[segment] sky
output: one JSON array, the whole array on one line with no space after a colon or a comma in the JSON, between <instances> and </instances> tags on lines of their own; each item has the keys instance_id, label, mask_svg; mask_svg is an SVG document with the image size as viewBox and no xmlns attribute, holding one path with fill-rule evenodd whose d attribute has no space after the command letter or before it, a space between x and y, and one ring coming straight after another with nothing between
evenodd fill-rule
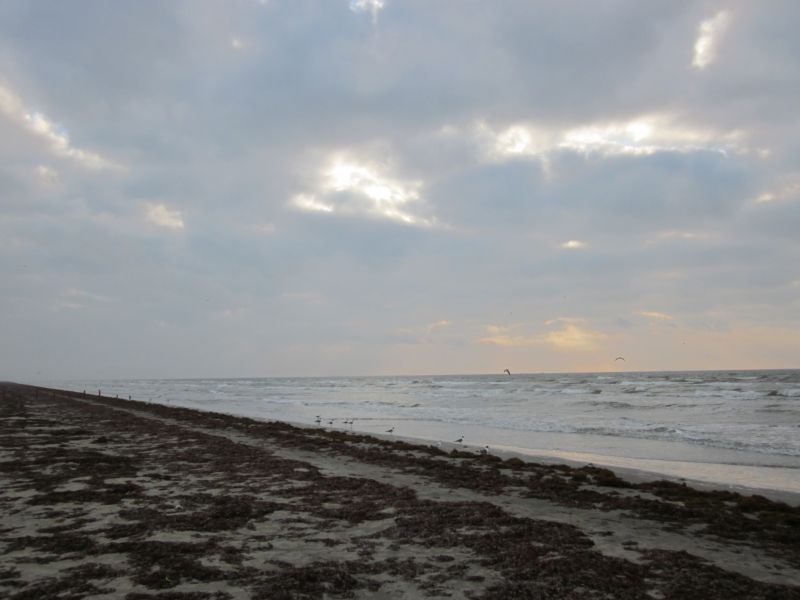
<instances>
[{"instance_id":1,"label":"sky","mask_svg":"<svg viewBox=\"0 0 800 600\"><path fill-rule=\"evenodd\" d=\"M800 368L800 61L800 3L790 1L478 0L145 0L134 2L0 0L0 379L35 382L49 379L367 375L575 371Z\"/></svg>"}]
</instances>

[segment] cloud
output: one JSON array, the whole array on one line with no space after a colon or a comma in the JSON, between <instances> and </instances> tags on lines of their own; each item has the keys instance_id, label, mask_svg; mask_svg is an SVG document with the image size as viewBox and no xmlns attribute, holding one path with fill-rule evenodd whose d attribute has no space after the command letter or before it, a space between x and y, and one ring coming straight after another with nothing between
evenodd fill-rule
<instances>
[{"instance_id":1,"label":"cloud","mask_svg":"<svg viewBox=\"0 0 800 600\"><path fill-rule=\"evenodd\" d=\"M718 48L722 37L731 22L731 16L729 12L725 11L720 11L711 18L701 22L698 28L698 34L694 46L694 51L692 65L698 69L704 69L711 64L715 60Z\"/></svg>"},{"instance_id":2,"label":"cloud","mask_svg":"<svg viewBox=\"0 0 800 600\"><path fill-rule=\"evenodd\" d=\"M168 208L165 204L146 203L146 219L150 222L160 227L175 230L180 230L184 229L184 222L180 211Z\"/></svg>"},{"instance_id":3,"label":"cloud","mask_svg":"<svg viewBox=\"0 0 800 600\"><path fill-rule=\"evenodd\" d=\"M763 192L756 197L755 201L760 204L787 200L792 200L800 197L800 175L794 173L789 174L785 174L772 190Z\"/></svg>"},{"instance_id":4,"label":"cloud","mask_svg":"<svg viewBox=\"0 0 800 600\"><path fill-rule=\"evenodd\" d=\"M0 276L9 292L0 295L0 328L8 341L0 350L0 363L14 379L34 370L29 356L41 357L37 368L68 376L210 376L511 370L602 368L619 352L650 368L718 366L763 352L763 363L785 366L800 362L798 344L769 348L767 332L747 347L733 335L687 359L678 337L716 323L719 330L798 331L798 248L800 128L793 112L800 70L799 4L746 2L505 2L502 10L469 10L448 2L345 2L133 3L123 12L100 2L77 11L72 4L9 0L0 17ZM84 310L52 311L53 301L92 306L84 299L62 295L70 288L114 294L115 301ZM57 334L87 342L59 362L45 343ZM703 67L690 65L703 20L710 20ZM728 28L712 24L722 8L731 16ZM555 314L581 315L584 320L545 322ZM247 309L246 318L220 318L238 307ZM100 168L92 155L126 168Z\"/></svg>"},{"instance_id":5,"label":"cloud","mask_svg":"<svg viewBox=\"0 0 800 600\"><path fill-rule=\"evenodd\" d=\"M373 25L377 25L378 13L385 8L385 0L350 0L349 6L351 11L358 13L359 12L369 12L372 17Z\"/></svg>"},{"instance_id":6,"label":"cloud","mask_svg":"<svg viewBox=\"0 0 800 600\"><path fill-rule=\"evenodd\" d=\"M330 213L335 210L333 206L318 201L314 195L304 194L298 194L293 196L290 202L292 206L303 211L312 212L319 212Z\"/></svg>"},{"instance_id":7,"label":"cloud","mask_svg":"<svg viewBox=\"0 0 800 600\"><path fill-rule=\"evenodd\" d=\"M576 323L572 322L567 322L562 324L561 329L547 333L544 338L551 346L558 350L565 351L588 351L597 349L602 341L607 338L607 335L599 331L592 330L582 327Z\"/></svg>"},{"instance_id":8,"label":"cloud","mask_svg":"<svg viewBox=\"0 0 800 600\"><path fill-rule=\"evenodd\" d=\"M55 124L50 119L40 112L27 109L20 98L9 89L0 84L0 112L10 119L21 125L30 132L47 142L51 151L54 155L74 160L82 166L91 169L107 169L120 167L96 153L72 146L66 129Z\"/></svg>"},{"instance_id":9,"label":"cloud","mask_svg":"<svg viewBox=\"0 0 800 600\"><path fill-rule=\"evenodd\" d=\"M555 350L566 352L576 351L580 352L597 350L601 344L608 336L602 332L590 329L582 325L582 319L566 318L558 318L544 322L548 326L558 326L558 329L545 332L528 334L522 333L513 333L518 327L509 327L494 325L490 325L485 328L487 335L479 339L480 343L506 347L525 347L548 346Z\"/></svg>"},{"instance_id":10,"label":"cloud","mask_svg":"<svg viewBox=\"0 0 800 600\"><path fill-rule=\"evenodd\" d=\"M221 319L228 320L238 320L242 319L247 315L248 311L247 309L240 307L236 307L234 308L226 308L221 310L216 313L216 316Z\"/></svg>"},{"instance_id":11,"label":"cloud","mask_svg":"<svg viewBox=\"0 0 800 600\"><path fill-rule=\"evenodd\" d=\"M661 320L673 320L673 317L670 315L665 313L654 311L638 311L637 314L644 317L652 319Z\"/></svg>"},{"instance_id":12,"label":"cloud","mask_svg":"<svg viewBox=\"0 0 800 600\"><path fill-rule=\"evenodd\" d=\"M487 157L491 160L505 160L528 156L546 161L553 153L568 151L586 155L615 156L645 156L668 152L692 153L705 151L746 153L754 150L747 146L745 132L739 129L716 131L707 127L681 123L677 116L666 114L654 115L641 115L626 121L576 123L570 126L558 129L535 123L516 123L495 131L482 120L474 128L475 136L484 146ZM550 163L546 162L543 166L550 173Z\"/></svg>"},{"instance_id":13,"label":"cloud","mask_svg":"<svg viewBox=\"0 0 800 600\"><path fill-rule=\"evenodd\" d=\"M297 194L291 198L290 205L305 211L334 213L371 215L415 226L429 226L434 224L435 220L413 213L410 205L420 200L421 181L415 180L404 180L387 175L380 167L369 162L336 155L319 173L313 192Z\"/></svg>"},{"instance_id":14,"label":"cloud","mask_svg":"<svg viewBox=\"0 0 800 600\"><path fill-rule=\"evenodd\" d=\"M85 290L72 287L63 291L53 307L57 310L79 310L94 307L112 302L111 298L107 296L93 293Z\"/></svg>"},{"instance_id":15,"label":"cloud","mask_svg":"<svg viewBox=\"0 0 800 600\"><path fill-rule=\"evenodd\" d=\"M586 247L586 243L576 240L570 240L561 244L561 247L567 249L581 249Z\"/></svg>"},{"instance_id":16,"label":"cloud","mask_svg":"<svg viewBox=\"0 0 800 600\"><path fill-rule=\"evenodd\" d=\"M452 322L448 320L440 320L435 322L424 325L423 328L428 334L436 330L437 330L451 326Z\"/></svg>"},{"instance_id":17,"label":"cloud","mask_svg":"<svg viewBox=\"0 0 800 600\"><path fill-rule=\"evenodd\" d=\"M396 330L396 334L392 337L405 344L430 344L436 341L441 341L444 337L445 331L451 329L453 324L450 320L443 319L434 322L408 327L401 327Z\"/></svg>"},{"instance_id":18,"label":"cloud","mask_svg":"<svg viewBox=\"0 0 800 600\"><path fill-rule=\"evenodd\" d=\"M488 335L477 340L481 343L504 347L527 347L540 345L544 342L544 338L540 335L511 335L510 333L497 331L495 326L487 326L486 330Z\"/></svg>"},{"instance_id":19,"label":"cloud","mask_svg":"<svg viewBox=\"0 0 800 600\"><path fill-rule=\"evenodd\" d=\"M50 186L57 184L59 181L59 173L54 169L46 165L36 165L35 172L39 180L44 184Z\"/></svg>"}]
</instances>

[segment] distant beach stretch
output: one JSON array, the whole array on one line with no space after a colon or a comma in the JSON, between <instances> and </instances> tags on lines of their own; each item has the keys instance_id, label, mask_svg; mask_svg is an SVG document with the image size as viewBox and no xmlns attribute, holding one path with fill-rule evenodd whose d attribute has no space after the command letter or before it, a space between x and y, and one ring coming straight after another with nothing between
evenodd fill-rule
<instances>
[{"instance_id":1,"label":"distant beach stretch","mask_svg":"<svg viewBox=\"0 0 800 600\"><path fill-rule=\"evenodd\" d=\"M68 391L0 383L0 507L0 596L11 598L231 599L236 598L557 598L800 599L800 509L797 505L724 490L698 490L675 481L630 481L602 467L534 463L459 443L411 444L385 432L378 438L334 427L293 425L98 395L96 391Z\"/></svg>"},{"instance_id":2,"label":"distant beach stretch","mask_svg":"<svg viewBox=\"0 0 800 600\"><path fill-rule=\"evenodd\" d=\"M353 377L55 381L46 385L80 391L101 389L109 395L250 417L364 433L420 443L451 442L461 437L468 446L545 460L590 463L714 485L800 493L800 370L768 371L742 371L515 374L370 377Z\"/></svg>"}]
</instances>

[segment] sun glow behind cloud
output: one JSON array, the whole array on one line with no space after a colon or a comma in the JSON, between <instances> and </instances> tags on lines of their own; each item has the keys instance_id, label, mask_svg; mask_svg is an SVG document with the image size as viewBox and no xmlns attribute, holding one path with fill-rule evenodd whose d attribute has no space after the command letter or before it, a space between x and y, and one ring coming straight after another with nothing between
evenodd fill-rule
<instances>
[{"instance_id":1,"label":"sun glow behind cloud","mask_svg":"<svg viewBox=\"0 0 800 600\"><path fill-rule=\"evenodd\" d=\"M421 182L416 180L404 180L387 175L376 165L350 158L336 157L330 162L328 167L322 170L314 193L303 193L295 195L289 204L304 211L352 214L365 214L397 221L410 225L428 226L433 224L433 220L414 214L407 206L420 199Z\"/></svg>"}]
</instances>

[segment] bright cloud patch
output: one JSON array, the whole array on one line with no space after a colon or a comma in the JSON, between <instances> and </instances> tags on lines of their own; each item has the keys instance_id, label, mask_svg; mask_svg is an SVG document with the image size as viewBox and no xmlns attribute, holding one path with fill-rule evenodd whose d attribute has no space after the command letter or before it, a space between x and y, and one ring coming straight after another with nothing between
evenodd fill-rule
<instances>
[{"instance_id":1,"label":"bright cloud patch","mask_svg":"<svg viewBox=\"0 0 800 600\"><path fill-rule=\"evenodd\" d=\"M510 347L548 346L561 351L588 351L597 349L600 342L607 337L604 333L583 327L581 319L559 318L546 322L546 326L559 326L559 328L543 333L528 334L515 332L513 328L495 325L486 326L486 336L478 340L482 343L500 346Z\"/></svg>"},{"instance_id":2,"label":"bright cloud patch","mask_svg":"<svg viewBox=\"0 0 800 600\"><path fill-rule=\"evenodd\" d=\"M585 243L577 240L570 240L560 245L561 247L567 249L583 249L586 245Z\"/></svg>"},{"instance_id":3,"label":"bright cloud patch","mask_svg":"<svg viewBox=\"0 0 800 600\"><path fill-rule=\"evenodd\" d=\"M414 214L409 209L407 205L420 199L419 191L422 186L421 182L396 179L384 173L376 166L354 160L337 158L322 172L317 189L314 193L299 194L293 197L290 204L296 208L307 211L348 213L353 214L368 214L402 222L406 224L424 226L433 224L430 220Z\"/></svg>"},{"instance_id":4,"label":"bright cloud patch","mask_svg":"<svg viewBox=\"0 0 800 600\"><path fill-rule=\"evenodd\" d=\"M424 326L424 329L429 333L442 328L449 327L452 323L448 320L442 320L431 323Z\"/></svg>"},{"instance_id":5,"label":"bright cloud patch","mask_svg":"<svg viewBox=\"0 0 800 600\"><path fill-rule=\"evenodd\" d=\"M711 18L703 21L700 25L698 31L698 35L694 47L694 52L692 65L698 69L704 69L714 61L721 38L730 23L731 18L729 13L725 11L721 11Z\"/></svg>"},{"instance_id":6,"label":"bright cloud patch","mask_svg":"<svg viewBox=\"0 0 800 600\"><path fill-rule=\"evenodd\" d=\"M783 179L773 190L762 193L756 198L756 203L768 203L777 201L788 200L795 198L800 197L800 176L793 175Z\"/></svg>"},{"instance_id":7,"label":"bright cloud patch","mask_svg":"<svg viewBox=\"0 0 800 600\"><path fill-rule=\"evenodd\" d=\"M628 121L587 123L559 130L548 130L545 126L518 123L501 130L494 130L482 121L475 128L475 135L485 147L486 153L491 160L504 160L522 156L534 157L542 161L543 168L549 176L548 156L552 153L565 150L584 154L619 155L650 155L660 152L689 152L703 150L726 152L745 152L749 150L742 145L743 132L739 131L721 132L683 126L667 115L646 115Z\"/></svg>"},{"instance_id":8,"label":"bright cloud patch","mask_svg":"<svg viewBox=\"0 0 800 600\"><path fill-rule=\"evenodd\" d=\"M543 337L547 343L556 349L564 351L586 351L596 349L601 341L607 336L603 333L582 327L579 323L574 320L568 320L560 319L562 328L548 333Z\"/></svg>"},{"instance_id":9,"label":"bright cloud patch","mask_svg":"<svg viewBox=\"0 0 800 600\"><path fill-rule=\"evenodd\" d=\"M373 24L376 24L379 12L385 7L385 0L350 0L350 10L354 12L368 12L372 15Z\"/></svg>"},{"instance_id":10,"label":"bright cloud patch","mask_svg":"<svg viewBox=\"0 0 800 600\"><path fill-rule=\"evenodd\" d=\"M94 169L115 168L114 164L97 154L75 147L70 144L68 133L64 128L58 126L40 112L28 110L20 99L10 90L0 85L0 112L24 127L30 132L46 141L55 155L74 160L86 168Z\"/></svg>"},{"instance_id":11,"label":"bright cloud patch","mask_svg":"<svg viewBox=\"0 0 800 600\"><path fill-rule=\"evenodd\" d=\"M644 317L652 319L661 320L671 320L674 318L668 314L655 311L639 311L637 314Z\"/></svg>"},{"instance_id":12,"label":"bright cloud patch","mask_svg":"<svg viewBox=\"0 0 800 600\"><path fill-rule=\"evenodd\" d=\"M291 205L301 210L309 212L324 212L329 213L334 211L333 207L318 201L313 195L305 194L296 194L291 201Z\"/></svg>"},{"instance_id":13,"label":"bright cloud patch","mask_svg":"<svg viewBox=\"0 0 800 600\"><path fill-rule=\"evenodd\" d=\"M181 230L185 227L180 211L170 209L163 204L148 204L146 208L146 217L148 221L160 227L176 230Z\"/></svg>"}]
</instances>

